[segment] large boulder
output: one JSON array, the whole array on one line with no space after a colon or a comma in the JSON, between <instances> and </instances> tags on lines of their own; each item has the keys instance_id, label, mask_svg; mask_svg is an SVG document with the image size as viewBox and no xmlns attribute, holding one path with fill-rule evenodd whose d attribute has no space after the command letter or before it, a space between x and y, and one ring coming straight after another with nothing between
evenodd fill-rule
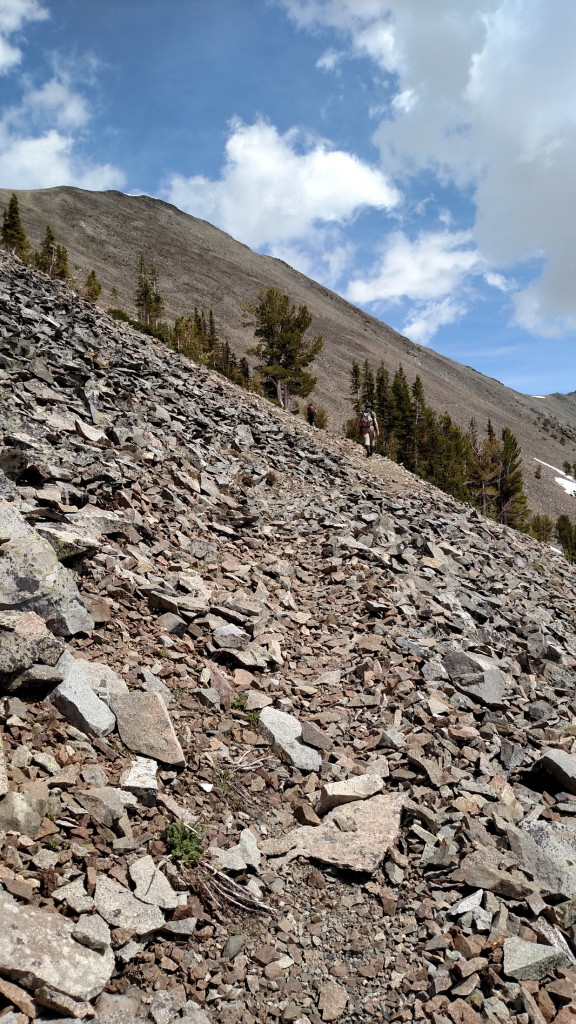
<instances>
[{"instance_id":1,"label":"large boulder","mask_svg":"<svg viewBox=\"0 0 576 1024\"><path fill-rule=\"evenodd\" d=\"M80 600L79 594L71 572L61 565L52 546L37 533L10 503L0 497L0 530L5 531L9 539L3 544L0 559L0 610L11 609L22 611L34 611L44 619L51 630L57 635L66 636L93 629L94 624Z\"/></svg>"}]
</instances>

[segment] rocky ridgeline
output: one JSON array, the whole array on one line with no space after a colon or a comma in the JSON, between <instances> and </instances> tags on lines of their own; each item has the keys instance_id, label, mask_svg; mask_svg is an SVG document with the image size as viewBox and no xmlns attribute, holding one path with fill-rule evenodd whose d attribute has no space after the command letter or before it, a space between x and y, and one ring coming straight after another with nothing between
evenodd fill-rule
<instances>
[{"instance_id":1,"label":"rocky ridgeline","mask_svg":"<svg viewBox=\"0 0 576 1024\"><path fill-rule=\"evenodd\" d=\"M102 1024L283 1022L430 1020L437 1024L573 1024L576 1020L576 574L556 553L489 521L378 457L366 468L354 444L316 432L122 326L4 254L0 298L0 1008L1 1023L97 1018ZM198 866L180 859L187 842L205 847ZM175 851L164 831L168 823L179 836Z\"/></svg>"}]
</instances>

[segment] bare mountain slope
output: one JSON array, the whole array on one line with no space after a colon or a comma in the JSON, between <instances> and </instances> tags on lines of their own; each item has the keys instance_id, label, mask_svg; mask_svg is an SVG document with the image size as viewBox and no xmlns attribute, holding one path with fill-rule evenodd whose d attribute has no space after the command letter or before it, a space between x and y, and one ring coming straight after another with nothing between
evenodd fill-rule
<instances>
[{"instance_id":1,"label":"bare mountain slope","mask_svg":"<svg viewBox=\"0 0 576 1024\"><path fill-rule=\"evenodd\" d=\"M392 372L401 361L410 381L420 373L428 401L440 411L447 410L462 427L474 417L482 428L490 417L497 431L508 424L517 436L523 451L526 488L532 509L556 517L561 511L574 515L574 500L555 480L558 474L545 466L540 480L534 478L535 459L560 468L565 460L576 464L576 406L574 395L537 398L520 394L470 368L416 344L277 259L257 254L205 221L187 215L167 203L145 196L135 197L116 192L90 192L67 187L17 192L24 226L34 246L39 244L49 222L58 240L68 248L71 267L79 266L78 279L81 283L92 268L103 285L101 306L119 305L133 314L133 292L139 251L143 251L156 261L168 317L188 312L196 305L212 308L220 331L242 353L252 341L251 332L240 325L239 302L254 298L259 285L276 286L307 305L314 317L313 330L324 335L326 345L317 365L319 381L315 398L327 407L334 430L349 416L348 377L351 359L368 359L376 366L382 358ZM6 205L11 191L0 190L0 205ZM543 419L550 419L550 427L543 428Z\"/></svg>"}]
</instances>

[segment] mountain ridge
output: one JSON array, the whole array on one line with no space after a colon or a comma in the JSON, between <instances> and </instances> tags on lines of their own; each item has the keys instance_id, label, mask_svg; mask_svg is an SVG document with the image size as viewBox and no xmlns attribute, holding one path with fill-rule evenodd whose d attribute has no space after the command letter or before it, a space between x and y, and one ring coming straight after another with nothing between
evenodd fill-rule
<instances>
[{"instance_id":1,"label":"mountain ridge","mask_svg":"<svg viewBox=\"0 0 576 1024\"><path fill-rule=\"evenodd\" d=\"M409 381L421 374L428 403L441 413L446 410L464 430L473 416L482 430L490 418L498 434L505 425L515 432L523 452L525 487L532 510L556 518L561 513L574 514L574 499L555 483L556 473L545 469L537 480L534 459L559 468L565 460L576 463L576 404L566 396L552 395L539 399L517 392L469 367L417 344L275 257L260 255L205 220L192 217L165 201L146 196L133 197L116 191L97 193L68 187L17 192L24 226L35 247L40 243L46 223L50 223L59 242L68 248L71 266L80 265L79 281L93 268L104 287L99 304L104 308L118 304L132 314L138 254L142 250L156 261L159 283L169 317L190 312L195 305L213 309L218 329L242 356L253 340L250 330L241 326L240 301L254 299L259 285L278 287L296 301L306 304L313 316L312 330L325 336L325 347L315 366L319 379L314 399L328 410L331 428L337 430L350 415L349 372L353 357L361 363L367 358L375 368L382 358L392 373L401 361ZM0 204L7 203L11 190L0 190ZM117 289L118 302L112 300L112 287ZM547 418L553 422L547 431L543 424Z\"/></svg>"}]
</instances>

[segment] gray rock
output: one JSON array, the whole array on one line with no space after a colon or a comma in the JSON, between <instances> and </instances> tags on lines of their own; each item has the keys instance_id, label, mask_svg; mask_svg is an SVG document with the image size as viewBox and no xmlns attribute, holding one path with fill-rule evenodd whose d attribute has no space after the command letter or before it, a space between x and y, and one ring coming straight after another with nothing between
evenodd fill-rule
<instances>
[{"instance_id":1,"label":"gray rock","mask_svg":"<svg viewBox=\"0 0 576 1024\"><path fill-rule=\"evenodd\" d=\"M103 701L94 693L86 673L69 652L64 652L58 663L58 668L64 672L64 679L51 693L49 698L72 725L87 734L102 737L107 735L114 730L116 722L114 715Z\"/></svg>"},{"instance_id":2,"label":"gray rock","mask_svg":"<svg viewBox=\"0 0 576 1024\"><path fill-rule=\"evenodd\" d=\"M259 731L270 743L275 752L282 754L288 763L302 770L309 771L319 771L323 760L317 750L306 746L301 742L302 730L301 723L293 716L271 707L264 707L261 712L259 720Z\"/></svg>"},{"instance_id":3,"label":"gray rock","mask_svg":"<svg viewBox=\"0 0 576 1024\"><path fill-rule=\"evenodd\" d=\"M22 675L33 668L35 663L45 663L50 666L55 665L64 648L63 642L50 631L41 617L33 612L22 612L14 610L2 610L0 614L0 680L9 692L17 692L22 686Z\"/></svg>"},{"instance_id":4,"label":"gray rock","mask_svg":"<svg viewBox=\"0 0 576 1024\"><path fill-rule=\"evenodd\" d=\"M361 776L356 776L341 782L326 783L321 787L319 800L315 808L316 813L321 816L333 808L358 800L364 800L373 796L381 791L383 787L383 778L378 775L365 774Z\"/></svg>"},{"instance_id":5,"label":"gray rock","mask_svg":"<svg viewBox=\"0 0 576 1024\"><path fill-rule=\"evenodd\" d=\"M544 753L534 765L534 770L540 770L546 772L559 781L563 789L572 794L576 794L576 756L568 753L562 750L554 749L550 749Z\"/></svg>"},{"instance_id":6,"label":"gray rock","mask_svg":"<svg viewBox=\"0 0 576 1024\"><path fill-rule=\"evenodd\" d=\"M244 933L239 933L229 937L221 955L223 959L234 959L244 947L246 943L247 937Z\"/></svg>"},{"instance_id":7,"label":"gray rock","mask_svg":"<svg viewBox=\"0 0 576 1024\"><path fill-rule=\"evenodd\" d=\"M98 550L101 546L100 540L86 531L73 528L70 524L52 523L39 523L36 528L39 535L49 542L54 550L59 561L74 557L91 554Z\"/></svg>"},{"instance_id":8,"label":"gray rock","mask_svg":"<svg viewBox=\"0 0 576 1024\"><path fill-rule=\"evenodd\" d=\"M106 923L99 915L85 913L80 915L78 922L74 925L72 933L74 939L78 942L94 950L103 951L111 944L111 939L109 926Z\"/></svg>"},{"instance_id":9,"label":"gray rock","mask_svg":"<svg viewBox=\"0 0 576 1024\"><path fill-rule=\"evenodd\" d=\"M576 894L576 867L571 867L566 855L572 860L572 864L576 864L576 830L573 830L572 841L566 843L567 849L561 849L561 840L555 844L553 836L548 829L542 827L540 822L534 822L539 827L533 830L529 825L524 828L508 827L507 834L512 852L516 855L520 868L537 882L544 897L561 898L569 899Z\"/></svg>"},{"instance_id":10,"label":"gray rock","mask_svg":"<svg viewBox=\"0 0 576 1024\"><path fill-rule=\"evenodd\" d=\"M475 653L454 651L446 654L443 660L443 664L454 686L463 693L490 707L501 707L506 684L506 676L496 660Z\"/></svg>"},{"instance_id":11,"label":"gray rock","mask_svg":"<svg viewBox=\"0 0 576 1024\"><path fill-rule=\"evenodd\" d=\"M134 896L146 903L164 909L175 909L181 902L179 895L173 890L168 880L155 865L151 856L147 855L138 859L130 866L129 871L130 876L135 885Z\"/></svg>"},{"instance_id":12,"label":"gray rock","mask_svg":"<svg viewBox=\"0 0 576 1024\"><path fill-rule=\"evenodd\" d=\"M175 938L188 938L194 933L198 919L194 917L188 917L176 920L166 921L161 930L163 933Z\"/></svg>"},{"instance_id":13,"label":"gray rock","mask_svg":"<svg viewBox=\"0 0 576 1024\"><path fill-rule=\"evenodd\" d=\"M570 962L567 956L561 951L552 946L529 942L515 936L504 940L504 957L503 966L504 974L518 981L527 980L540 980L555 969L559 967L570 967Z\"/></svg>"},{"instance_id":14,"label":"gray rock","mask_svg":"<svg viewBox=\"0 0 576 1024\"><path fill-rule=\"evenodd\" d=\"M81 670L91 688L104 703L108 704L113 695L128 693L128 687L125 681L119 677L115 671L108 666L97 662L88 661L84 659L76 659L76 668Z\"/></svg>"},{"instance_id":15,"label":"gray rock","mask_svg":"<svg viewBox=\"0 0 576 1024\"><path fill-rule=\"evenodd\" d=\"M155 806L158 793L158 784L156 776L158 766L155 760L137 756L129 768L120 777L120 784L122 789L133 794L139 802L148 807Z\"/></svg>"},{"instance_id":16,"label":"gray rock","mask_svg":"<svg viewBox=\"0 0 576 1024\"><path fill-rule=\"evenodd\" d=\"M100 993L111 976L115 966L114 957L111 951L100 953L86 948L75 941L72 936L73 924L61 915L26 907L0 892L0 913L2 924L0 931L0 972L25 987L32 989L47 985L72 998L80 1001L93 999Z\"/></svg>"},{"instance_id":17,"label":"gray rock","mask_svg":"<svg viewBox=\"0 0 576 1024\"><path fill-rule=\"evenodd\" d=\"M92 819L111 829L125 812L125 804L120 790L114 787L104 787L78 791L75 795L78 802L90 815Z\"/></svg>"},{"instance_id":18,"label":"gray rock","mask_svg":"<svg viewBox=\"0 0 576 1024\"><path fill-rule=\"evenodd\" d=\"M40 827L46 807L46 801L39 799L29 792L19 792L10 791L0 802L0 831L13 831L33 837Z\"/></svg>"},{"instance_id":19,"label":"gray rock","mask_svg":"<svg viewBox=\"0 0 576 1024\"><path fill-rule=\"evenodd\" d=\"M174 767L185 767L186 760L165 705L160 695L154 692L148 693L132 691L124 695L116 695L111 698L111 706L117 718L118 730L123 743L131 750L144 756Z\"/></svg>"},{"instance_id":20,"label":"gray rock","mask_svg":"<svg viewBox=\"0 0 576 1024\"><path fill-rule=\"evenodd\" d=\"M108 876L100 875L97 880L94 895L94 900L97 911L112 928L121 927L129 933L138 937L150 934L162 928L164 924L164 916L158 908L145 903L138 899L123 886Z\"/></svg>"},{"instance_id":21,"label":"gray rock","mask_svg":"<svg viewBox=\"0 0 576 1024\"><path fill-rule=\"evenodd\" d=\"M213 635L213 641L218 648L229 650L245 650L250 642L250 635L245 631L233 623L229 623L214 630Z\"/></svg>"},{"instance_id":22,"label":"gray rock","mask_svg":"<svg viewBox=\"0 0 576 1024\"><path fill-rule=\"evenodd\" d=\"M86 914L94 907L94 901L87 893L82 876L54 890L53 897L56 902L64 902L74 913L81 914Z\"/></svg>"},{"instance_id":23,"label":"gray rock","mask_svg":"<svg viewBox=\"0 0 576 1024\"><path fill-rule=\"evenodd\" d=\"M0 528L4 528L9 534L9 539L2 547L2 558L0 562L0 607L25 611L34 611L45 620L51 630L58 635L69 636L79 632L92 630L94 624L80 600L78 591L71 573L60 564L51 545L38 534L12 505L0 497Z\"/></svg>"}]
</instances>

